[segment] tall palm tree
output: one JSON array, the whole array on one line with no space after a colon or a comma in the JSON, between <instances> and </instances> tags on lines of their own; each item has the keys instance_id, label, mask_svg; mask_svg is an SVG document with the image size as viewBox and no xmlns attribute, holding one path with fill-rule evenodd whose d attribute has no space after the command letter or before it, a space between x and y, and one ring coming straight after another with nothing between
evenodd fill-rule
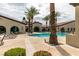
<instances>
[{"instance_id":1,"label":"tall palm tree","mask_svg":"<svg viewBox=\"0 0 79 59\"><path fill-rule=\"evenodd\" d=\"M32 6L31 8L27 8L27 12L25 12L26 16L29 21L29 32L31 32L32 33L33 28L32 30L33 23L33 19L35 15L39 14L38 10L34 7Z\"/></svg>"},{"instance_id":2,"label":"tall palm tree","mask_svg":"<svg viewBox=\"0 0 79 59\"><path fill-rule=\"evenodd\" d=\"M55 7L54 3L50 3L50 33L51 31L49 42L51 44L58 45L58 42L56 33L56 29L57 23L56 24L57 21L55 15Z\"/></svg>"},{"instance_id":3,"label":"tall palm tree","mask_svg":"<svg viewBox=\"0 0 79 59\"><path fill-rule=\"evenodd\" d=\"M48 20L50 19L50 15L47 15L42 19L46 21L46 31L47 29ZM55 17L59 17L60 15L59 11L58 13L57 11L55 14Z\"/></svg>"},{"instance_id":4,"label":"tall palm tree","mask_svg":"<svg viewBox=\"0 0 79 59\"><path fill-rule=\"evenodd\" d=\"M46 32L48 30L47 27L48 22L49 18L49 15L46 16L42 19L46 21Z\"/></svg>"}]
</instances>

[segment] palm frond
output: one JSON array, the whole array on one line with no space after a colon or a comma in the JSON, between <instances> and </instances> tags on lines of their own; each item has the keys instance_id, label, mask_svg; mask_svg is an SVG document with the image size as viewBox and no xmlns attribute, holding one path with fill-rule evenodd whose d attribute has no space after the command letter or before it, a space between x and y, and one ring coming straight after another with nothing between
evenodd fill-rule
<instances>
[{"instance_id":1,"label":"palm frond","mask_svg":"<svg viewBox=\"0 0 79 59\"><path fill-rule=\"evenodd\" d=\"M25 14L27 17L27 19L32 19L33 21L34 16L40 13L38 11L35 7L32 6L31 8L26 8L26 10Z\"/></svg>"}]
</instances>

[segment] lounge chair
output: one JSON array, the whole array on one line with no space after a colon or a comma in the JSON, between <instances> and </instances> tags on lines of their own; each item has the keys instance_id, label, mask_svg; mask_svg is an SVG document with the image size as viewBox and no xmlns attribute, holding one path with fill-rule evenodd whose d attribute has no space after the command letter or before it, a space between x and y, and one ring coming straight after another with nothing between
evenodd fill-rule
<instances>
[{"instance_id":1,"label":"lounge chair","mask_svg":"<svg viewBox=\"0 0 79 59\"><path fill-rule=\"evenodd\" d=\"M3 45L4 42L3 42L5 35L2 35L0 38L0 46Z\"/></svg>"},{"instance_id":2,"label":"lounge chair","mask_svg":"<svg viewBox=\"0 0 79 59\"><path fill-rule=\"evenodd\" d=\"M44 41L46 43L48 43L45 38Z\"/></svg>"}]
</instances>

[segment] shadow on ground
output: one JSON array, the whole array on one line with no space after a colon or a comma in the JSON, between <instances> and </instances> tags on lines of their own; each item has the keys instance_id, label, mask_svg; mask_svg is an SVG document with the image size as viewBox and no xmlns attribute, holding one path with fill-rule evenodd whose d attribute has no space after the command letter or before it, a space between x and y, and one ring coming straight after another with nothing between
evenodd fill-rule
<instances>
[{"instance_id":1,"label":"shadow on ground","mask_svg":"<svg viewBox=\"0 0 79 59\"><path fill-rule=\"evenodd\" d=\"M11 34L4 37L6 38L3 39L14 39L18 36L16 35Z\"/></svg>"},{"instance_id":2,"label":"shadow on ground","mask_svg":"<svg viewBox=\"0 0 79 59\"><path fill-rule=\"evenodd\" d=\"M71 56L69 53L60 46L58 46L60 45L56 46L56 49L64 56Z\"/></svg>"}]
</instances>

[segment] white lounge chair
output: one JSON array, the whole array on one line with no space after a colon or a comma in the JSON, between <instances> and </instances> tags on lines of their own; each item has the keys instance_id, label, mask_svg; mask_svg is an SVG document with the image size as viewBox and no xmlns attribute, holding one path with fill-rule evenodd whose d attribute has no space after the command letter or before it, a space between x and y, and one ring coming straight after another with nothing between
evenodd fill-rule
<instances>
[{"instance_id":1,"label":"white lounge chair","mask_svg":"<svg viewBox=\"0 0 79 59\"><path fill-rule=\"evenodd\" d=\"M4 41L3 43L3 40L5 36L6 35L1 35L0 38L0 46L3 45Z\"/></svg>"}]
</instances>

